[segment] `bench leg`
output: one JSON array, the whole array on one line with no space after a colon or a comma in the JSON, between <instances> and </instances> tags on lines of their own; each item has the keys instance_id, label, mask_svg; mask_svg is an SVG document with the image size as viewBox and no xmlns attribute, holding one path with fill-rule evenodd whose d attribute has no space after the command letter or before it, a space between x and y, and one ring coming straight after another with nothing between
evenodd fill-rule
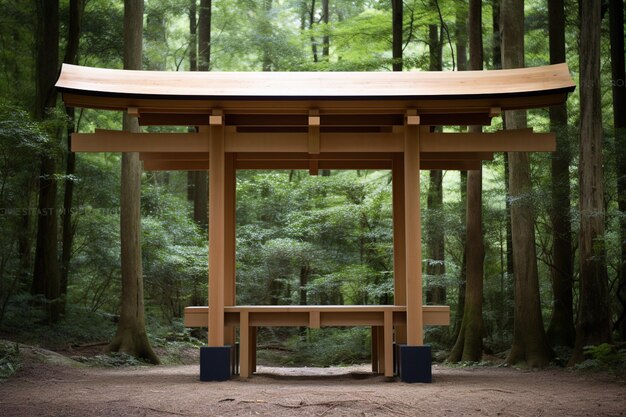
<instances>
[{"instance_id":1,"label":"bench leg","mask_svg":"<svg viewBox=\"0 0 626 417\"><path fill-rule=\"evenodd\" d=\"M384 326L378 326L377 333L377 339L378 361L378 374L385 374L386 370L385 368L386 362L386 353L384 341Z\"/></svg>"},{"instance_id":2,"label":"bench leg","mask_svg":"<svg viewBox=\"0 0 626 417\"><path fill-rule=\"evenodd\" d=\"M391 311L385 311L384 314L383 338L384 350L384 375L387 377L393 377L394 373L393 364L393 316Z\"/></svg>"},{"instance_id":3,"label":"bench leg","mask_svg":"<svg viewBox=\"0 0 626 417\"><path fill-rule=\"evenodd\" d=\"M250 355L250 372L254 374L257 370L257 327L250 327L250 347L249 351Z\"/></svg>"},{"instance_id":4,"label":"bench leg","mask_svg":"<svg viewBox=\"0 0 626 417\"><path fill-rule=\"evenodd\" d=\"M240 314L240 378L246 378L250 377L250 357L249 353L250 349L250 338L249 315L248 311L242 311Z\"/></svg>"},{"instance_id":5,"label":"bench leg","mask_svg":"<svg viewBox=\"0 0 626 417\"><path fill-rule=\"evenodd\" d=\"M378 360L378 326L371 326L371 355L372 373L379 373Z\"/></svg>"}]
</instances>

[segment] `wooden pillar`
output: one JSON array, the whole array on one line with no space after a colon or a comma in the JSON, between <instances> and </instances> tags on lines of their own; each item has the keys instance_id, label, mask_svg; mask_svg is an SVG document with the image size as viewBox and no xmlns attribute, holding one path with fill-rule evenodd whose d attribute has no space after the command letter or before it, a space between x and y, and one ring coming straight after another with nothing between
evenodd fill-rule
<instances>
[{"instance_id":1,"label":"wooden pillar","mask_svg":"<svg viewBox=\"0 0 626 417\"><path fill-rule=\"evenodd\" d=\"M405 225L404 172L404 157L402 153L397 153L393 155L392 168L392 201L393 223L394 289L394 305L402 306L406 306L406 259L405 236ZM402 344L406 344L406 326L399 324L396 328L396 343Z\"/></svg>"},{"instance_id":2,"label":"wooden pillar","mask_svg":"<svg viewBox=\"0 0 626 417\"><path fill-rule=\"evenodd\" d=\"M224 268L225 254L224 229L225 215L225 165L223 117L220 110L214 110L210 116L209 137L209 227L209 289L208 346L213 347L224 346L224 306L225 272Z\"/></svg>"},{"instance_id":3,"label":"wooden pillar","mask_svg":"<svg viewBox=\"0 0 626 417\"><path fill-rule=\"evenodd\" d=\"M420 207L420 160L419 156L420 136L419 116L415 110L408 110L405 122L404 157L405 236L406 286L407 328L407 346L423 346L422 275L421 230Z\"/></svg>"},{"instance_id":4,"label":"wooden pillar","mask_svg":"<svg viewBox=\"0 0 626 417\"><path fill-rule=\"evenodd\" d=\"M236 275L235 266L236 246L235 242L236 236L236 178L235 157L235 153L225 153L225 177L224 181L225 187L224 212L224 306L234 306L236 301ZM236 339L235 326L225 326L224 344L234 346ZM235 360L234 354L231 360Z\"/></svg>"}]
</instances>

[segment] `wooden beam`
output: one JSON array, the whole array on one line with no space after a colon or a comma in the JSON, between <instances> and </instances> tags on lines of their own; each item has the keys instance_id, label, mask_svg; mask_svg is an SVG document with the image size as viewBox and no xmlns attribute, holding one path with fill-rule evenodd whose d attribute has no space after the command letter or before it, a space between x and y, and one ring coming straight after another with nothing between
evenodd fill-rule
<instances>
[{"instance_id":1,"label":"wooden beam","mask_svg":"<svg viewBox=\"0 0 626 417\"><path fill-rule=\"evenodd\" d=\"M531 129L518 129L514 130L505 130L492 133L443 133L437 132L427 133L421 140L421 150L424 152L507 152L511 151L522 152L554 152L556 149L556 135L553 133L533 133Z\"/></svg>"},{"instance_id":2,"label":"wooden beam","mask_svg":"<svg viewBox=\"0 0 626 417\"><path fill-rule=\"evenodd\" d=\"M312 159L308 160L253 160L235 161L236 169L249 170L309 170L312 175L318 175L314 172L320 169L341 170L386 170L392 168L392 161L382 160L323 160ZM144 171L178 171L183 170L187 171L210 170L209 160L159 160L158 159L144 159ZM478 170L481 165L481 160L436 160L434 161L421 161L420 170Z\"/></svg>"},{"instance_id":3,"label":"wooden beam","mask_svg":"<svg viewBox=\"0 0 626 417\"><path fill-rule=\"evenodd\" d=\"M306 127L308 115L304 114L225 114L226 126L258 127L263 126L277 127L294 126ZM351 126L355 127L372 126L384 126L403 125L403 116L399 114L326 114L319 117L321 125L329 127L338 126ZM209 116L205 113L159 113L155 112L145 113L142 108L139 118L140 126L200 126L209 124ZM437 113L421 115L421 122L428 125L445 126L472 125L491 125L491 116L490 112L494 109L480 109L480 112L472 113Z\"/></svg>"},{"instance_id":4,"label":"wooden beam","mask_svg":"<svg viewBox=\"0 0 626 417\"><path fill-rule=\"evenodd\" d=\"M483 153L488 152L523 151L528 152L538 151L549 152L554 151L556 146L555 134L549 133L533 133L531 129L520 129L486 133L426 133L421 139L421 149L423 153L448 152L454 153L471 152ZM209 152L208 146L199 133L135 133L97 130L95 134L84 134L76 133L72 135L72 152ZM238 133L233 128L226 132L225 152L280 153L310 153L309 133ZM403 133L399 132L378 133L320 133L320 153L390 153L403 151Z\"/></svg>"},{"instance_id":5,"label":"wooden beam","mask_svg":"<svg viewBox=\"0 0 626 417\"><path fill-rule=\"evenodd\" d=\"M261 170L281 169L288 170L311 170L311 164L315 164L317 169L346 170L354 169L355 170L378 170L391 169L391 161L380 161L376 160L368 161L352 161L348 160L342 161L308 160L296 160L274 161L259 160L257 161L237 161L236 165L237 169L248 170L256 169ZM180 168L184 170L184 166L181 162Z\"/></svg>"},{"instance_id":6,"label":"wooden beam","mask_svg":"<svg viewBox=\"0 0 626 417\"><path fill-rule=\"evenodd\" d=\"M142 111L139 118L139 124L143 126L201 126L209 124L209 116L205 113L196 114L192 113L146 113Z\"/></svg>"},{"instance_id":7,"label":"wooden beam","mask_svg":"<svg viewBox=\"0 0 626 417\"><path fill-rule=\"evenodd\" d=\"M493 160L493 152L420 152L420 159L422 162L431 161L456 161L479 160L486 160L490 161Z\"/></svg>"},{"instance_id":8,"label":"wooden beam","mask_svg":"<svg viewBox=\"0 0 626 417\"><path fill-rule=\"evenodd\" d=\"M204 161L208 162L209 157L208 153L194 152L140 152L140 160L147 161Z\"/></svg>"},{"instance_id":9,"label":"wooden beam","mask_svg":"<svg viewBox=\"0 0 626 417\"><path fill-rule=\"evenodd\" d=\"M323 153L327 152L331 153L336 152L403 152L403 133L380 133L322 133L320 138L321 142L320 148Z\"/></svg>"},{"instance_id":10,"label":"wooden beam","mask_svg":"<svg viewBox=\"0 0 626 417\"><path fill-rule=\"evenodd\" d=\"M72 152L179 152L183 151L188 152L209 152L209 147L204 135L197 133L133 133L121 131L103 130L96 130L94 134L72 133Z\"/></svg>"},{"instance_id":11,"label":"wooden beam","mask_svg":"<svg viewBox=\"0 0 626 417\"><path fill-rule=\"evenodd\" d=\"M180 170L191 171L204 171L209 170L209 160L201 161L172 161L164 160L166 161L154 160L143 160L143 166L145 171L176 171Z\"/></svg>"},{"instance_id":12,"label":"wooden beam","mask_svg":"<svg viewBox=\"0 0 626 417\"><path fill-rule=\"evenodd\" d=\"M368 153L364 152L346 153L322 153L315 155L311 155L307 153L286 153L282 152L272 153L253 152L255 153L243 152L238 152L236 156L237 161L247 161L270 160L280 161L287 160L302 160L307 161L311 159L324 160L328 161L335 160L349 160L354 161L361 160L366 161L375 160L388 161L392 160L394 153L378 153L374 152Z\"/></svg>"},{"instance_id":13,"label":"wooden beam","mask_svg":"<svg viewBox=\"0 0 626 417\"><path fill-rule=\"evenodd\" d=\"M226 135L225 152L295 152L308 153L308 133L284 133L280 134L274 133L239 133L231 128L227 128Z\"/></svg>"},{"instance_id":14,"label":"wooden beam","mask_svg":"<svg viewBox=\"0 0 626 417\"><path fill-rule=\"evenodd\" d=\"M420 163L420 170L457 170L461 171L472 170L476 170L480 169L481 165L481 160L467 160L465 161L424 161Z\"/></svg>"}]
</instances>

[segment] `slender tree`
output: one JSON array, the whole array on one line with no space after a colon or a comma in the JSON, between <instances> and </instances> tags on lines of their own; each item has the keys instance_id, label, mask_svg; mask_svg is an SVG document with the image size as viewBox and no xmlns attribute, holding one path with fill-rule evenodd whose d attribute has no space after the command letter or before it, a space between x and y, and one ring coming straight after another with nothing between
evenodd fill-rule
<instances>
[{"instance_id":1,"label":"slender tree","mask_svg":"<svg viewBox=\"0 0 626 417\"><path fill-rule=\"evenodd\" d=\"M483 272L484 250L482 224L482 169L469 171L467 177L466 239L465 248L466 276L465 294L463 306L463 316L456 342L449 356L450 362L467 361L479 361L482 356L482 348L483 320L482 316L483 298ZM469 0L469 30L470 70L482 70L483 66L482 21L482 0ZM481 126L470 126L470 132L481 132Z\"/></svg>"},{"instance_id":2,"label":"slender tree","mask_svg":"<svg viewBox=\"0 0 626 417\"><path fill-rule=\"evenodd\" d=\"M626 341L626 80L624 34L624 0L609 0L611 57L613 106L617 176L618 206L620 213L620 228L621 256L619 270L619 277L617 293L618 299L621 305L621 309L616 326L621 335L621 339Z\"/></svg>"},{"instance_id":3,"label":"slender tree","mask_svg":"<svg viewBox=\"0 0 626 417\"><path fill-rule=\"evenodd\" d=\"M610 320L604 227L605 218L603 177L601 96L600 85L600 47L601 3L582 1L581 5L580 52L580 140L579 185L580 222L579 245L580 274L579 283L579 306L575 347L570 363L575 363L583 359L583 347L611 341Z\"/></svg>"},{"instance_id":4,"label":"slender tree","mask_svg":"<svg viewBox=\"0 0 626 417\"><path fill-rule=\"evenodd\" d=\"M392 71L402 71L403 67L402 57L403 53L403 0L391 0L392 10L392 60L393 58L392 67Z\"/></svg>"},{"instance_id":5,"label":"slender tree","mask_svg":"<svg viewBox=\"0 0 626 417\"><path fill-rule=\"evenodd\" d=\"M511 223L515 289L514 326L512 347L506 361L512 364L525 361L529 366L537 367L546 366L552 357L552 353L546 339L541 312L536 254L534 223L534 212L532 198L532 187L530 175L530 162L528 153L520 152L509 152L509 188L511 204ZM501 0L501 17L502 63L504 68L519 68L524 66L524 0ZM507 129L525 128L527 124L526 111L507 111L505 117Z\"/></svg>"},{"instance_id":6,"label":"slender tree","mask_svg":"<svg viewBox=\"0 0 626 417\"><path fill-rule=\"evenodd\" d=\"M330 40L329 29L328 27L330 14L329 5L329 0L322 0L322 21L324 24L324 29L323 33L324 33L322 40L323 44L322 51L323 60L324 58L327 62L329 60L330 44Z\"/></svg>"},{"instance_id":7,"label":"slender tree","mask_svg":"<svg viewBox=\"0 0 626 417\"><path fill-rule=\"evenodd\" d=\"M154 363L160 363L151 346L145 328L142 260L141 253L141 217L140 206L141 184L141 164L138 152L122 153L121 182L121 207L120 224L121 228L122 300L121 311L116 334L108 347L110 351L127 353ZM144 1L124 0L124 69L142 69L142 42ZM123 121L125 131L139 132L138 119L125 113Z\"/></svg>"},{"instance_id":8,"label":"slender tree","mask_svg":"<svg viewBox=\"0 0 626 417\"><path fill-rule=\"evenodd\" d=\"M309 30L312 31L313 26L315 22L316 0L311 0L311 4L308 10L309 18ZM317 41L311 32L310 40L311 42L311 47L313 58L314 63L317 63L319 58L318 57Z\"/></svg>"},{"instance_id":9,"label":"slender tree","mask_svg":"<svg viewBox=\"0 0 626 417\"><path fill-rule=\"evenodd\" d=\"M197 60L198 47L197 32L197 0L189 0L189 8L188 12L189 20L189 71L198 71ZM187 200L193 203L195 200L195 179L197 171L187 171ZM195 132L196 128L194 126L190 126L188 131ZM196 219L194 210L192 214L194 220Z\"/></svg>"},{"instance_id":10,"label":"slender tree","mask_svg":"<svg viewBox=\"0 0 626 417\"><path fill-rule=\"evenodd\" d=\"M197 67L198 71L209 71L211 63L211 32L212 10L212 0L200 0L200 6L198 12L198 44ZM208 175L207 171L196 171L193 176L194 182L194 219L201 227L206 228L208 223Z\"/></svg>"},{"instance_id":11,"label":"slender tree","mask_svg":"<svg viewBox=\"0 0 626 417\"><path fill-rule=\"evenodd\" d=\"M429 173L429 185L427 197L427 207L430 218L427 224L426 235L428 254L428 258L426 266L426 274L431 277L441 278L445 272L444 261L445 242L444 238L443 229L437 220L437 214L442 212L443 204L443 174L441 170L431 170ZM442 71L442 54L443 44L441 38L439 25L432 23L428 25L429 33L429 71ZM426 302L430 304L444 304L446 299L446 291L445 286L438 284L431 284L426 292ZM438 7L437 0L431 0L430 6L434 11Z\"/></svg>"},{"instance_id":12,"label":"slender tree","mask_svg":"<svg viewBox=\"0 0 626 417\"><path fill-rule=\"evenodd\" d=\"M262 18L260 22L260 34L266 39L263 45L262 56L262 71L272 71L272 67L273 63L269 40L273 31L270 16L273 7L272 0L263 0L261 6Z\"/></svg>"},{"instance_id":13,"label":"slender tree","mask_svg":"<svg viewBox=\"0 0 626 417\"><path fill-rule=\"evenodd\" d=\"M58 259L57 229L58 225L57 195L56 166L56 149L52 149L41 156L36 246L31 294L35 295L43 295L46 299L47 319L52 322L57 321L61 313L60 292L60 271ZM37 87L35 113L35 117L40 120L47 118L56 105L57 93L54 85L58 74L59 36L59 0L37 0L37 9L38 30L36 38L36 77ZM58 132L51 132L52 137Z\"/></svg>"},{"instance_id":14,"label":"slender tree","mask_svg":"<svg viewBox=\"0 0 626 417\"><path fill-rule=\"evenodd\" d=\"M571 224L570 217L570 186L569 169L571 161L571 155L569 139L567 128L567 109L566 104L550 107L550 124L551 130L557 132L557 146L551 161L552 185L552 197L551 218L553 243L551 272L553 296L553 307L551 320L547 332L548 339L553 346L573 346L575 335L573 312L573 266ZM565 62L565 21L564 0L548 0L549 28L550 62L554 64Z\"/></svg>"},{"instance_id":15,"label":"slender tree","mask_svg":"<svg viewBox=\"0 0 626 417\"><path fill-rule=\"evenodd\" d=\"M455 29L456 45L457 67L458 71L464 71L468 69L467 55L468 15L468 4L464 1L456 1ZM466 231L464 228L459 237L462 247L462 255L460 272L458 280L457 297L457 305L453 325L453 340L457 339L460 332L462 322L465 303L466 281L466 270L467 248L465 244L466 238ZM460 171L460 211L461 224L466 225L467 185L467 171ZM462 125L461 130L466 129Z\"/></svg>"},{"instance_id":16,"label":"slender tree","mask_svg":"<svg viewBox=\"0 0 626 417\"><path fill-rule=\"evenodd\" d=\"M66 114L68 119L67 130L67 143L68 153L66 159L66 168L62 220L62 243L60 287L60 291L62 299L62 311L65 312L66 299L69 275L69 269L75 231L75 227L72 220L74 185L74 178L76 162L76 158L75 153L71 151L71 136L76 127L75 116L75 109L72 107L66 107ZM84 0L70 0L70 7L68 31L68 40L64 60L65 63L74 64L78 64L78 56L79 44L84 8Z\"/></svg>"}]
</instances>

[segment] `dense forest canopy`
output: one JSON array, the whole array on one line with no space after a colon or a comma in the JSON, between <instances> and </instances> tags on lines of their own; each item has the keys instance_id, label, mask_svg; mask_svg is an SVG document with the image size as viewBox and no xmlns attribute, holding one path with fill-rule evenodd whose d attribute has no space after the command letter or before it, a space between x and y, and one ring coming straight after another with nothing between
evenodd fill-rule
<instances>
[{"instance_id":1,"label":"dense forest canopy","mask_svg":"<svg viewBox=\"0 0 626 417\"><path fill-rule=\"evenodd\" d=\"M455 171L421 171L425 303L451 305L453 326L427 329L427 338L446 358L459 335L466 298L468 272L468 243L485 242L480 278L482 297L479 357L463 355L463 360L480 361L480 352L503 353L515 343L516 300L514 258L524 255L536 264L537 302L540 310L538 327L548 342L544 358L567 360L574 348L626 340L626 165L623 1L528 0L524 1L379 0L145 0L138 67L151 71L393 71L495 69L515 65L515 55L528 67L566 61L579 86L562 108L532 110L525 116L536 131L555 131L559 137L556 154L529 154L527 187L509 177L511 166L518 166L518 154L497 154L483 165L481 178ZM62 62L105 68L127 68L123 1L94 0L38 0L23 2L0 0L0 331L3 336L29 339L33 325L60 336L56 341L112 337L121 307L122 277L120 211L123 185L120 154L72 154L68 148L70 132L92 132L95 128L122 129L122 116L116 112L65 108L52 87ZM237 175L237 303L242 304L387 304L393 302L393 251L390 171L323 171L316 177L304 171L239 171ZM141 173L141 242L140 253L148 334L153 344L171 329L181 333L184 306L207 304L206 174L174 171ZM264 337L311 353L319 363L360 360L368 356L368 335L364 329L312 331L305 337L298 330L269 332ZM532 251L514 254L517 229L510 224L520 199L531 209ZM304 347L322 335L336 339L332 353ZM521 115L496 116L488 131L512 127ZM515 359L543 366L542 360L523 355ZM478 192L482 200L471 210L467 204ZM517 20L519 32L501 25ZM468 226L479 208L478 228ZM590 189L602 191L587 205ZM465 126L446 126L450 131L465 131ZM143 127L144 131L164 131L159 127Z\"/></svg>"}]
</instances>

